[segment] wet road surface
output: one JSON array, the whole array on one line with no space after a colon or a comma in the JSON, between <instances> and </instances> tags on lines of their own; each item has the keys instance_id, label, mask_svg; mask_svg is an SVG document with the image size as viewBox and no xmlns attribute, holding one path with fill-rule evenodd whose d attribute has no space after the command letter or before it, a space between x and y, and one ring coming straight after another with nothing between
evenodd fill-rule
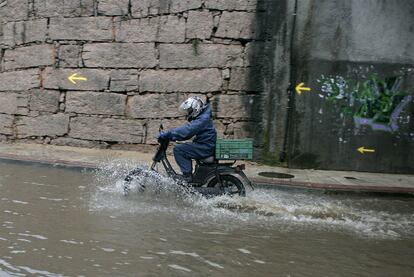
<instances>
[{"instance_id":1,"label":"wet road surface","mask_svg":"<svg viewBox=\"0 0 414 277\"><path fill-rule=\"evenodd\" d=\"M258 189L249 192L246 198L234 198L222 197L210 199L184 194L167 178L155 186L149 177L138 182L144 182L149 189L144 193L133 192L127 197L123 197L121 180L133 165L123 162L115 162L104 165L97 171L83 171L32 164L0 163L0 276L218 276L337 276L411 276L414 271L414 198L378 197L349 195L327 195L307 192Z\"/></svg>"}]
</instances>

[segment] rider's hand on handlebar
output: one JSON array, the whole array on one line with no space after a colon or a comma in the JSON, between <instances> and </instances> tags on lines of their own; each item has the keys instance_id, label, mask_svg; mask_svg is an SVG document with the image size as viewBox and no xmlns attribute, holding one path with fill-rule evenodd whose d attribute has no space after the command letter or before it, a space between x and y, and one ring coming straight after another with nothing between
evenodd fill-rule
<instances>
[{"instance_id":1,"label":"rider's hand on handlebar","mask_svg":"<svg viewBox=\"0 0 414 277\"><path fill-rule=\"evenodd\" d=\"M161 133L157 136L157 140L158 142L167 140L171 140L171 133L167 131L168 132L159 132Z\"/></svg>"}]
</instances>

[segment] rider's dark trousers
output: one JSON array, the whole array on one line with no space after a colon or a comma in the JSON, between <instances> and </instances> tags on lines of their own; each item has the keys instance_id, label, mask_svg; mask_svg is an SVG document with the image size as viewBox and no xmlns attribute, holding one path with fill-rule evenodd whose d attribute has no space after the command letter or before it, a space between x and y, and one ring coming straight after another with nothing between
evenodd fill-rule
<instances>
[{"instance_id":1,"label":"rider's dark trousers","mask_svg":"<svg viewBox=\"0 0 414 277\"><path fill-rule=\"evenodd\" d=\"M181 170L183 174L187 174L192 173L192 159L196 160L205 158L214 155L214 148L204 144L192 143L183 143L175 146L174 149L174 155L175 159Z\"/></svg>"}]
</instances>

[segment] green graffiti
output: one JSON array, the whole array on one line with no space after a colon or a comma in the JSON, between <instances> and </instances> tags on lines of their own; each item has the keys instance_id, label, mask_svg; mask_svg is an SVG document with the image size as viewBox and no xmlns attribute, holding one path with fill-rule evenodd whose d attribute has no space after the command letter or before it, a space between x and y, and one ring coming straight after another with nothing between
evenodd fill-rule
<instances>
[{"instance_id":1,"label":"green graffiti","mask_svg":"<svg viewBox=\"0 0 414 277\"><path fill-rule=\"evenodd\" d=\"M381 123L389 123L391 119L391 114L396 107L402 100L402 99L409 94L399 91L399 89L402 78L398 77L387 78L384 80L380 79L377 75L373 75L370 79L365 81L361 84L357 82L358 87L355 91L355 97L361 105L355 115L360 117L371 118L376 122Z\"/></svg>"},{"instance_id":2,"label":"green graffiti","mask_svg":"<svg viewBox=\"0 0 414 277\"><path fill-rule=\"evenodd\" d=\"M373 74L365 80L347 80L340 76L330 77L323 76L320 80L322 93L319 96L329 101L339 104L342 113L346 115L351 115L360 118L366 118L371 120L371 122L382 124L390 124L393 116L393 112L408 94L400 90L400 88L403 77L399 76L390 77L382 79L377 74Z\"/></svg>"}]
</instances>

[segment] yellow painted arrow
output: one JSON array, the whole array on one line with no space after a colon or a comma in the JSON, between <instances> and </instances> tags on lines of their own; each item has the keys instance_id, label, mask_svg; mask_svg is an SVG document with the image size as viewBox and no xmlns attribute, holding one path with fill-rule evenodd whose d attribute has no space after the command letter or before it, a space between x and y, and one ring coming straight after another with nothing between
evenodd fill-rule
<instances>
[{"instance_id":1,"label":"yellow painted arrow","mask_svg":"<svg viewBox=\"0 0 414 277\"><path fill-rule=\"evenodd\" d=\"M85 81L87 81L87 78L85 77L77 76L77 73L76 73L72 74L72 75L68 77L68 80L74 84L76 84L76 80Z\"/></svg>"},{"instance_id":2,"label":"yellow painted arrow","mask_svg":"<svg viewBox=\"0 0 414 277\"><path fill-rule=\"evenodd\" d=\"M304 87L304 83L302 82L295 87L296 92L300 95L302 92L303 91L309 91L312 89L308 87Z\"/></svg>"},{"instance_id":3,"label":"yellow painted arrow","mask_svg":"<svg viewBox=\"0 0 414 277\"><path fill-rule=\"evenodd\" d=\"M375 150L373 149L369 149L362 146L363 147L360 147L356 150L358 151L362 154L364 154L366 152L375 152Z\"/></svg>"}]
</instances>

